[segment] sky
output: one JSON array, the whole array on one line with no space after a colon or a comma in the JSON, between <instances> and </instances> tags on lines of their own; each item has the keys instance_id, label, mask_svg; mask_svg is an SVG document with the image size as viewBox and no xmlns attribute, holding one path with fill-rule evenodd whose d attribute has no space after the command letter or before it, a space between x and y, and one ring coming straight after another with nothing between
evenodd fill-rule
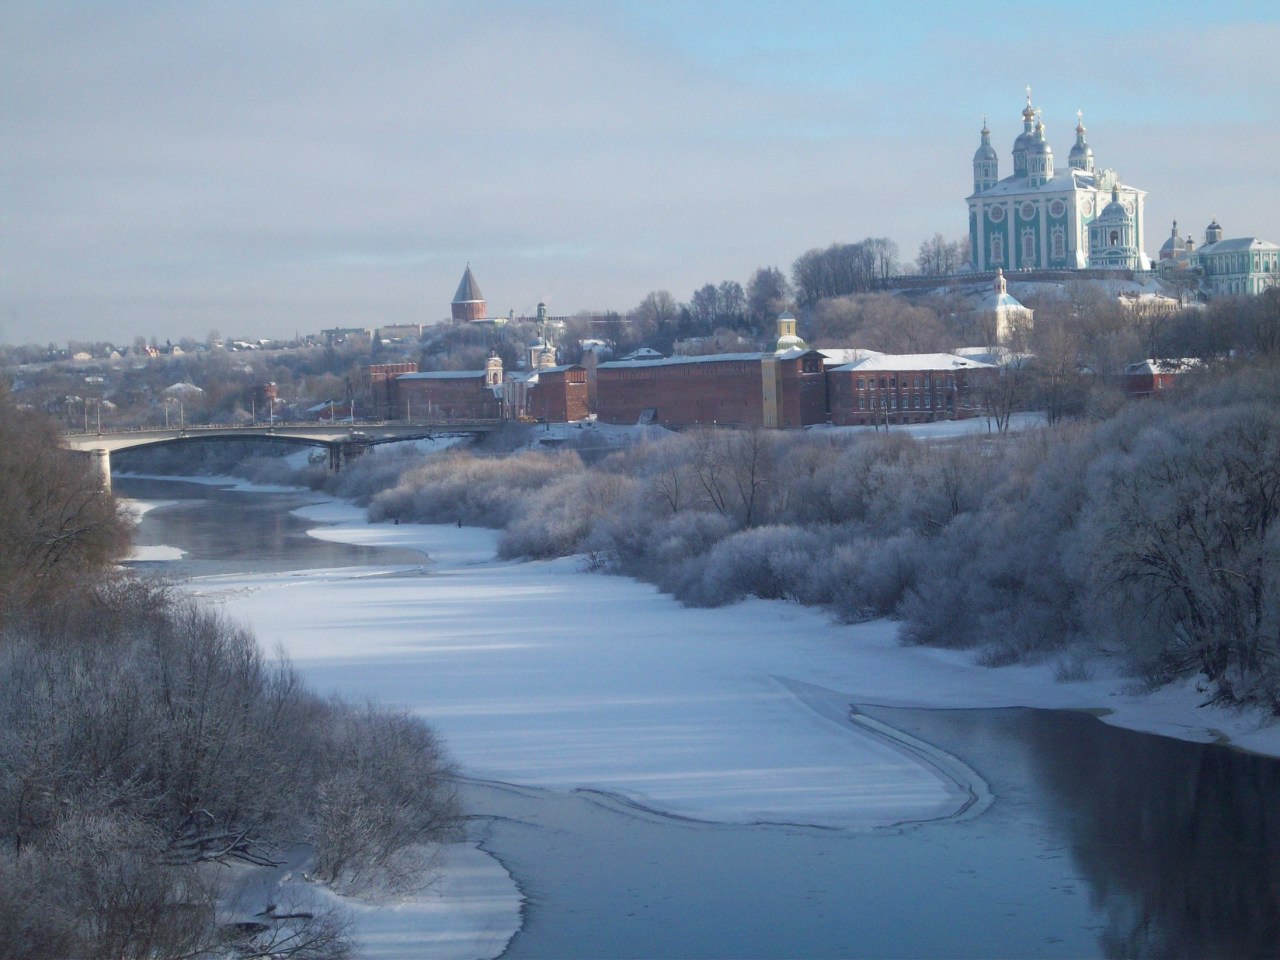
<instances>
[{"instance_id":1,"label":"sky","mask_svg":"<svg viewBox=\"0 0 1280 960\"><path fill-rule=\"evenodd\" d=\"M1029 84L1059 163L1065 163L1080 109L1098 162L1147 192L1147 252L1154 255L1175 220L1199 241L1214 216L1228 235L1280 240L1280 98L1275 53L1280 47L1280 11L1258 2L1071 3L729 2L239 2L167 3L5 0L0 5L0 343L224 337L285 337L329 327L441 321L469 262L493 315L528 314L544 299L553 315L634 308L650 290L666 289L683 302L703 283L746 279L762 265L784 269L809 248L886 235L909 261L927 236L962 237L981 120L986 113L1005 176Z\"/></svg>"}]
</instances>

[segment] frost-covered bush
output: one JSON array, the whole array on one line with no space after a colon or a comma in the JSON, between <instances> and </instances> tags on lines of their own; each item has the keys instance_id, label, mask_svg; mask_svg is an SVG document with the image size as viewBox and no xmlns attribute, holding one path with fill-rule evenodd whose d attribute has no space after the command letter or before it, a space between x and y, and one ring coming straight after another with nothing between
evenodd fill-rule
<instances>
[{"instance_id":1,"label":"frost-covered bush","mask_svg":"<svg viewBox=\"0 0 1280 960\"><path fill-rule=\"evenodd\" d=\"M618 474L583 470L559 477L527 497L522 514L509 523L499 540L498 553L504 558L527 557L541 558L571 555L582 550L594 528L620 504L630 491L632 481Z\"/></svg>"},{"instance_id":2,"label":"frost-covered bush","mask_svg":"<svg viewBox=\"0 0 1280 960\"><path fill-rule=\"evenodd\" d=\"M470 452L450 452L406 471L395 486L375 496L369 505L369 516L373 521L393 520L428 523L460 523L501 529L522 513L527 506L529 494L560 476L583 470L581 460L571 452L550 453L530 452L511 457L476 456Z\"/></svg>"},{"instance_id":3,"label":"frost-covered bush","mask_svg":"<svg viewBox=\"0 0 1280 960\"><path fill-rule=\"evenodd\" d=\"M1258 702L1280 714L1280 419L1272 406L1249 400L1206 410L1195 405L1138 433L1129 448L1100 457L1091 476L1097 493L1087 508L1085 544L1094 561L1089 569L1093 597L1130 630L1131 645L1156 672L1169 676L1200 671L1212 681L1221 700Z\"/></svg>"},{"instance_id":4,"label":"frost-covered bush","mask_svg":"<svg viewBox=\"0 0 1280 960\"><path fill-rule=\"evenodd\" d=\"M426 726L412 716L336 704L324 739L329 760L317 786L311 839L316 849L315 872L317 877L348 892L373 888L408 892L431 881L432 844L452 835L459 822L458 802L451 782L443 779L452 769L437 738ZM421 789L427 783L436 784L434 789Z\"/></svg>"},{"instance_id":5,"label":"frost-covered bush","mask_svg":"<svg viewBox=\"0 0 1280 960\"><path fill-rule=\"evenodd\" d=\"M446 839L456 816L449 766L431 732L417 719L383 715L322 700L305 689L289 666L265 660L249 634L191 603L157 599L152 587L118 585L93 606L108 610L104 632L92 618L62 620L60 632L27 633L12 626L0 633L0 875L5 881L0 933L7 955L212 957L223 912L202 863L269 864L289 845L310 837L322 858L340 848L343 868L324 875L337 882L352 878L402 880L424 840ZM341 922L318 913L307 934L329 945L315 956L343 955ZM358 786L357 816L335 818L332 805L351 770L369 775ZM282 929L273 922L260 931L268 940ZM45 910L50 901L67 909Z\"/></svg>"},{"instance_id":6,"label":"frost-covered bush","mask_svg":"<svg viewBox=\"0 0 1280 960\"><path fill-rule=\"evenodd\" d=\"M431 457L440 457L442 453L418 449L410 444L391 444L372 448L363 455L347 462L337 474L328 472L327 462L311 470L308 474L319 472L323 480L323 489L338 496L367 505L373 496L395 485L405 473L425 464Z\"/></svg>"},{"instance_id":7,"label":"frost-covered bush","mask_svg":"<svg viewBox=\"0 0 1280 960\"><path fill-rule=\"evenodd\" d=\"M717 543L695 564L686 565L684 581L675 588L676 595L687 602L702 606L714 606L735 602L749 596L771 599L793 599L802 591L807 571L814 564L813 535L798 527L764 526L736 532Z\"/></svg>"}]
</instances>

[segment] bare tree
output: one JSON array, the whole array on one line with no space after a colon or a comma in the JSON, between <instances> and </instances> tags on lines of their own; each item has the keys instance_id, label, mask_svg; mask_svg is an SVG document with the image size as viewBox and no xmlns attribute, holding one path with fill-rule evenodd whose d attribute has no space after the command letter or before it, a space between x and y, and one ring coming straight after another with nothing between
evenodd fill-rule
<instances>
[{"instance_id":1,"label":"bare tree","mask_svg":"<svg viewBox=\"0 0 1280 960\"><path fill-rule=\"evenodd\" d=\"M984 375L976 390L986 415L1001 434L1007 432L1011 421L1012 413L1021 408L1027 399L1030 383L1028 362L1023 356L1013 355L991 375Z\"/></svg>"},{"instance_id":2,"label":"bare tree","mask_svg":"<svg viewBox=\"0 0 1280 960\"><path fill-rule=\"evenodd\" d=\"M748 321L757 334L767 336L774 332L776 317L788 307L793 296L791 286L784 274L775 267L757 269L748 282L746 290L747 310Z\"/></svg>"}]
</instances>

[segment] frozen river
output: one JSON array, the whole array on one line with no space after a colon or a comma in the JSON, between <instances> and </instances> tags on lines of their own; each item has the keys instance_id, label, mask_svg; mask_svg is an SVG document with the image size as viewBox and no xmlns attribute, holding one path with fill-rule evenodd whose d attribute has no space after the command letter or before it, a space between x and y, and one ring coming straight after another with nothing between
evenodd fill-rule
<instances>
[{"instance_id":1,"label":"frozen river","mask_svg":"<svg viewBox=\"0 0 1280 960\"><path fill-rule=\"evenodd\" d=\"M525 653L506 648L499 661L469 660L459 650L425 652L401 639L402 652L353 660L311 628L319 654L286 637L261 637L285 644L301 672L318 688L410 704L419 687L440 709L422 708L460 754L475 834L514 876L527 900L524 923L505 954L512 957L1189 956L1276 955L1280 950L1280 823L1280 764L1262 757L1113 728L1081 713L1017 709L924 710L858 705L862 714L895 730L879 794L845 817L831 799L841 763L855 763L854 748L822 717L801 723L795 700L843 691L837 670L800 674L798 664L762 659L760 668L791 675L794 686L747 697L731 676L715 690L776 723L782 756L760 752L759 776L773 781L767 794L746 781L738 758L718 769L706 760L737 749L732 728L718 740L679 743L678 750L704 750L695 763L658 765L654 738L673 735L685 706L672 697L671 722L657 729L620 692L645 688L636 666L623 658L587 666L583 683L610 696L583 724L625 726L608 740L587 731L547 747L552 726L530 704L550 712L559 679L544 675L545 701L503 687L503 673ZM178 501L145 517L139 542L181 547L186 557L156 567L228 590L228 610L253 622L258 610L290 601L288 574L275 592L236 577L304 570L343 608L393 604L398 586L435 574L419 552L322 541L305 534L314 524L290 515L299 498L117 480L124 495ZM498 638L489 620L474 632L477 647L566 646L579 614L551 596L552 580L523 580L520 615L541 623L540 595L559 603L560 633L551 642L531 628L520 645ZM663 689L693 691L691 676L720 672L691 644L686 663L679 647L664 647ZM493 686L524 716L529 737L509 749L496 741L498 703L476 701L475 690ZM626 582L554 571L555 581L581 580L581 591L623 589ZM911 812L910 823L887 826L884 810L894 802ZM734 611L695 612L732 625ZM453 616L466 620L468 597L462 589ZM349 571L365 568L393 574L362 580ZM814 758L833 757L830 784ZM722 713L689 714L714 728ZM703 779L685 790L679 780L696 772ZM741 657L766 657L756 647L743 647ZM324 585L323 568L345 571ZM467 678L493 662L492 676ZM565 654L579 663L589 647Z\"/></svg>"}]
</instances>

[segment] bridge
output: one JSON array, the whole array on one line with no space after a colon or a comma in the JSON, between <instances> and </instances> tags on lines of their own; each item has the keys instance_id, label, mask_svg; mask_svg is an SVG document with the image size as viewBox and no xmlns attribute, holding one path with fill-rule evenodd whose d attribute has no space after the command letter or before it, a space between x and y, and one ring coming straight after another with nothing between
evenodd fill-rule
<instances>
[{"instance_id":1,"label":"bridge","mask_svg":"<svg viewBox=\"0 0 1280 960\"><path fill-rule=\"evenodd\" d=\"M233 425L188 425L172 427L62 434L61 441L65 448L89 453L96 474L106 489L110 489L110 455L112 451L195 442L246 440L322 448L328 450L330 470L337 471L346 462L373 446L415 440L482 435L497 429L503 422L497 419L469 420L436 418L407 421L296 423L275 422L270 424Z\"/></svg>"}]
</instances>

